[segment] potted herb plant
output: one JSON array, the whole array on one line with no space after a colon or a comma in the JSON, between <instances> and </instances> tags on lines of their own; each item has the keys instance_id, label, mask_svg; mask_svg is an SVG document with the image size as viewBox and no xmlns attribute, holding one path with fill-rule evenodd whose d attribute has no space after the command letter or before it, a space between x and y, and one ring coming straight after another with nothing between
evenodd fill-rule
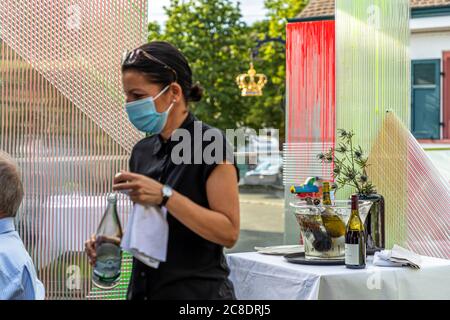
<instances>
[{"instance_id":1,"label":"potted herb plant","mask_svg":"<svg viewBox=\"0 0 450 320\"><path fill-rule=\"evenodd\" d=\"M354 132L342 129L338 129L338 136L339 141L336 148L331 148L328 152L318 154L318 159L323 163L333 163L334 188L336 192L346 186L350 187L355 190L361 200L372 201L372 206L365 221L365 227L367 239L367 252L372 253L377 250L384 248L385 244L384 227L384 199L382 195L378 194L367 173L367 169L369 165L367 154L362 150L361 146L355 146L353 140Z\"/></svg>"}]
</instances>

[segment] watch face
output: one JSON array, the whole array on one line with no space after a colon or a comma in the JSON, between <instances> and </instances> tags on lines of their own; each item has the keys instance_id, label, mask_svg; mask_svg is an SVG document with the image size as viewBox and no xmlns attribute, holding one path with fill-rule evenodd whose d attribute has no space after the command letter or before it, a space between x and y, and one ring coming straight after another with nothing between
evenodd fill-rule
<instances>
[{"instance_id":1,"label":"watch face","mask_svg":"<svg viewBox=\"0 0 450 320\"><path fill-rule=\"evenodd\" d=\"M169 186L165 185L164 184L162 191L163 195L167 197L170 197L172 194L172 190Z\"/></svg>"}]
</instances>

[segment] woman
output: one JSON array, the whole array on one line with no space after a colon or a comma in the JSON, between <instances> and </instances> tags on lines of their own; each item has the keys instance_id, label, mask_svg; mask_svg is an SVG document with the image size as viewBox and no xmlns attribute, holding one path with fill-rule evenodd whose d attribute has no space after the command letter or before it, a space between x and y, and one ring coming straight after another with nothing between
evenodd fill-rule
<instances>
[{"instance_id":1,"label":"woman","mask_svg":"<svg viewBox=\"0 0 450 320\"><path fill-rule=\"evenodd\" d=\"M113 191L128 190L132 202L144 205L156 205L165 206L168 212L169 238L167 260L156 269L151 268L134 258L133 266L127 299L235 299L232 283L228 279L229 270L223 252L223 247L231 248L237 242L239 231L238 171L236 166L231 164L226 152L220 162L208 164L203 160L200 164L194 160L179 164L173 162L172 151L177 142L172 137L175 130L182 128L191 133L190 146L198 145L199 136L194 137L194 128L198 123L194 115L190 113L188 103L201 100L203 90L197 85L192 85L192 73L187 61L180 51L168 43L156 41L137 48L125 56L122 67L123 88L126 98L125 108L130 120L138 130L152 134L138 142L133 149L129 164L130 172L122 171L114 180ZM86 242L86 250L90 258L91 264L95 264L95 237ZM208 143L204 141L200 143L201 150L192 150L191 158L204 150ZM207 124L201 123L201 133L211 129ZM221 135L222 142L226 143L225 138Z\"/></svg>"}]
</instances>

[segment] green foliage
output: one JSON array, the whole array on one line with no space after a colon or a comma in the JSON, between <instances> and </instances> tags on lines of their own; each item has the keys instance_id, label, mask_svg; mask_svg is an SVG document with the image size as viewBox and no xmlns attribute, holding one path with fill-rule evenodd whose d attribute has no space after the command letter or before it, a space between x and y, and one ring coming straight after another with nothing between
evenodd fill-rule
<instances>
[{"instance_id":1,"label":"green foliage","mask_svg":"<svg viewBox=\"0 0 450 320\"><path fill-rule=\"evenodd\" d=\"M284 134L285 57L285 49L282 44L274 42L263 45L254 64L257 72L266 74L269 79L262 97L242 97L235 81L236 76L248 70L250 59L250 49L256 47L256 41L268 37L272 38L285 37L286 19L296 16L304 6L306 1L296 0L265 0L265 6L268 12L266 20L257 22L251 26L246 25L242 20L239 4L235 4L229 0L190 0L184 1L172 0L170 6L165 9L168 19L163 31L156 23L149 23L149 41L158 39L171 42L185 54L189 61L194 74L194 81L198 81L205 88L205 98L200 102L192 105L192 109L200 119L222 129L246 126L256 129L271 127L280 129L280 135Z\"/></svg>"},{"instance_id":2,"label":"green foliage","mask_svg":"<svg viewBox=\"0 0 450 320\"><path fill-rule=\"evenodd\" d=\"M342 129L338 129L339 137L341 141L336 148L332 148L326 153L321 153L316 157L323 163L334 163L333 175L337 184L336 185L336 191L346 186L349 186L356 189L359 194L365 195L376 194L375 186L370 181L367 173L368 159L361 147L362 146L353 146L353 140L354 132Z\"/></svg>"},{"instance_id":3,"label":"green foliage","mask_svg":"<svg viewBox=\"0 0 450 320\"><path fill-rule=\"evenodd\" d=\"M205 90L205 96L201 101L192 105L192 109L200 119L222 129L231 128L245 125L242 115L248 113L249 107L246 100L241 98L239 89L235 83L235 76L242 72L243 61L247 60L246 49L251 46L251 42L246 35L249 28L242 22L239 8L228 0L191 0L182 2L178 0L172 0L170 6L165 10L168 17L165 27L164 32L159 33L152 30L149 35L149 40L159 39L171 42L184 53L190 64L194 74L194 82L199 82Z\"/></svg>"},{"instance_id":4,"label":"green foliage","mask_svg":"<svg viewBox=\"0 0 450 320\"><path fill-rule=\"evenodd\" d=\"M246 124L252 128L267 127L279 128L280 132L280 138L284 141L285 123L285 87L286 72L285 67L286 63L285 46L277 42L268 42L261 47L255 65L256 70L267 75L269 80L264 89L264 93L263 97L250 98L252 105L249 114L246 115ZM307 1L303 0L265 0L264 4L268 12L267 19L253 24L251 28L251 38L257 40L262 40L266 38L276 38L280 37L285 38L287 19L292 18L299 14L305 5Z\"/></svg>"}]
</instances>

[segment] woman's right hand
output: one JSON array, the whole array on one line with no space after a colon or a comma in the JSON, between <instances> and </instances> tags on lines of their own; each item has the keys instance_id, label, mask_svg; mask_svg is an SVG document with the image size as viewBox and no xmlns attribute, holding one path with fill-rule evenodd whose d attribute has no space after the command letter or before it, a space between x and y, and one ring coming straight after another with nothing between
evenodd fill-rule
<instances>
[{"instance_id":1,"label":"woman's right hand","mask_svg":"<svg viewBox=\"0 0 450 320\"><path fill-rule=\"evenodd\" d=\"M94 266L96 261L96 239L95 235L92 235L90 239L85 242L85 250L88 256L91 266Z\"/></svg>"}]
</instances>

